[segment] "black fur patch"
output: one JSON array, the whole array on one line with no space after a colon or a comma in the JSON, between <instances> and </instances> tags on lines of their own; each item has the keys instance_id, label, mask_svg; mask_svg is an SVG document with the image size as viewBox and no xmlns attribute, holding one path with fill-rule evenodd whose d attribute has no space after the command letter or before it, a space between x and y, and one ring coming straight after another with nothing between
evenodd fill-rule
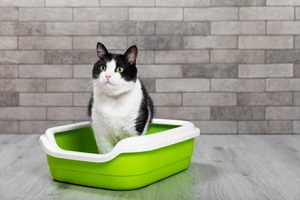
<instances>
[{"instance_id":1,"label":"black fur patch","mask_svg":"<svg viewBox=\"0 0 300 200\"><path fill-rule=\"evenodd\" d=\"M93 97L93 93L92 93L89 101L88 110L88 115L90 118L91 121L92 112L93 102L94 101Z\"/></svg>"},{"instance_id":2,"label":"black fur patch","mask_svg":"<svg viewBox=\"0 0 300 200\"><path fill-rule=\"evenodd\" d=\"M143 97L142 100L140 107L138 116L136 120L136 124L135 128L140 136L143 132L145 128L148 118L149 114L150 116L150 120L149 124L150 124L153 118L154 112L153 104L152 100L146 90L142 82L141 81ZM149 112L150 110L150 114Z\"/></svg>"},{"instance_id":3,"label":"black fur patch","mask_svg":"<svg viewBox=\"0 0 300 200\"><path fill-rule=\"evenodd\" d=\"M124 70L121 74L121 76L124 80L129 81L134 81L134 83L137 79L137 69L135 65L136 64L129 64L123 54L113 54L109 53L105 55L105 59L99 60L95 63L93 68L92 75L93 78L96 79L100 76L101 73L105 73L100 70L100 66L104 65L105 66L107 65L105 64L113 59L116 61L116 66L119 67L123 67L124 69Z\"/></svg>"}]
</instances>

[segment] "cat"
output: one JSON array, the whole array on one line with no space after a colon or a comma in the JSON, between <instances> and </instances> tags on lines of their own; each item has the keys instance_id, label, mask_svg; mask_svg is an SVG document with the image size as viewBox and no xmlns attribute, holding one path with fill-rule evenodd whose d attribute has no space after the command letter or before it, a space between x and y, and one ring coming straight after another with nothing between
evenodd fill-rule
<instances>
[{"instance_id":1,"label":"cat","mask_svg":"<svg viewBox=\"0 0 300 200\"><path fill-rule=\"evenodd\" d=\"M109 53L104 45L98 42L96 47L98 60L94 65L92 72L93 84L93 89L88 108L88 112L98 148L100 154L104 154L109 153L120 140L129 137L143 135L145 134L153 118L154 113L153 102L143 84L137 75L136 61L138 52L136 45L130 46L124 54L117 54Z\"/></svg>"}]
</instances>

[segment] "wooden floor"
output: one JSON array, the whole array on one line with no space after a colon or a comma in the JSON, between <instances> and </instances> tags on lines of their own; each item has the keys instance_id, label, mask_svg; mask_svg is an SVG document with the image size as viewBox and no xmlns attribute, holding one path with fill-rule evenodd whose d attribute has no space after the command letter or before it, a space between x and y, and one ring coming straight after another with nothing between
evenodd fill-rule
<instances>
[{"instance_id":1,"label":"wooden floor","mask_svg":"<svg viewBox=\"0 0 300 200\"><path fill-rule=\"evenodd\" d=\"M209 135L201 136L197 139L192 163L188 170L141 189L129 191L115 191L92 188L56 182L51 179L46 161L45 155L38 141L38 135L0 135L0 200L48 200L52 199L75 200L90 200L97 199L106 200L110 199L165 200L205 199L210 200L220 199L225 200L250 200L254 199L261 200L300 200L300 135L296 136L289 135L267 136L253 136Z\"/></svg>"}]
</instances>

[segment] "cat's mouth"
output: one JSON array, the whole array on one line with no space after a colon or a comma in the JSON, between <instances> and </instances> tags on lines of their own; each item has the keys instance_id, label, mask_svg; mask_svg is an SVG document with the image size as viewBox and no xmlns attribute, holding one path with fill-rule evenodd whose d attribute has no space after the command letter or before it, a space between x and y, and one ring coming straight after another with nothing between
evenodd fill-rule
<instances>
[{"instance_id":1,"label":"cat's mouth","mask_svg":"<svg viewBox=\"0 0 300 200\"><path fill-rule=\"evenodd\" d=\"M102 85L111 85L116 86L110 82L111 81L107 81Z\"/></svg>"}]
</instances>

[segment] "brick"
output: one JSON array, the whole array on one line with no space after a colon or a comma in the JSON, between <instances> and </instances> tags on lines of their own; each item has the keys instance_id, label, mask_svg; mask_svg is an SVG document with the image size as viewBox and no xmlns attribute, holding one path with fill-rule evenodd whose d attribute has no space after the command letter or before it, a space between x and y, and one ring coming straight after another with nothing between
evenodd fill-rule
<instances>
[{"instance_id":1,"label":"brick","mask_svg":"<svg viewBox=\"0 0 300 200\"><path fill-rule=\"evenodd\" d=\"M250 35L265 34L265 22L259 21L223 21L225 22L220 21L222 22L212 22L211 25L211 34L214 35Z\"/></svg>"},{"instance_id":2,"label":"brick","mask_svg":"<svg viewBox=\"0 0 300 200\"><path fill-rule=\"evenodd\" d=\"M155 23L153 22L140 22L128 21L128 35L151 35L155 33Z\"/></svg>"},{"instance_id":3,"label":"brick","mask_svg":"<svg viewBox=\"0 0 300 200\"><path fill-rule=\"evenodd\" d=\"M210 33L210 26L209 22L182 22L178 21L180 22L156 22L156 34L163 35L209 35Z\"/></svg>"},{"instance_id":4,"label":"brick","mask_svg":"<svg viewBox=\"0 0 300 200\"><path fill-rule=\"evenodd\" d=\"M74 75L72 75L76 78L90 78L92 77L92 73L93 65L74 65L73 70Z\"/></svg>"},{"instance_id":5,"label":"brick","mask_svg":"<svg viewBox=\"0 0 300 200\"><path fill-rule=\"evenodd\" d=\"M181 8L129 8L129 20L134 21L176 21L183 20L183 9Z\"/></svg>"},{"instance_id":6,"label":"brick","mask_svg":"<svg viewBox=\"0 0 300 200\"><path fill-rule=\"evenodd\" d=\"M0 78L11 78L18 77L18 66L16 65L0 65Z\"/></svg>"},{"instance_id":7,"label":"brick","mask_svg":"<svg viewBox=\"0 0 300 200\"><path fill-rule=\"evenodd\" d=\"M241 134L291 134L293 130L292 121L241 121L239 122L238 123L238 133Z\"/></svg>"},{"instance_id":8,"label":"brick","mask_svg":"<svg viewBox=\"0 0 300 200\"><path fill-rule=\"evenodd\" d=\"M73 41L74 49L91 49L95 50L95 55L96 53L96 45L98 41L101 42L103 41L105 44L108 51L109 51L112 49L126 49L127 47L127 38L125 37L73 37Z\"/></svg>"},{"instance_id":9,"label":"brick","mask_svg":"<svg viewBox=\"0 0 300 200\"><path fill-rule=\"evenodd\" d=\"M112 22L101 22L100 27L100 34L103 35L110 35L108 36L117 35L125 35L123 36L132 35L153 35L155 32L155 23L153 22L132 22L134 21L123 22L117 21L119 22L114 22L110 21Z\"/></svg>"},{"instance_id":10,"label":"brick","mask_svg":"<svg viewBox=\"0 0 300 200\"><path fill-rule=\"evenodd\" d=\"M204 63L209 62L209 52L205 50L178 50L176 51L156 51L155 54L155 63L177 63L175 64L182 63Z\"/></svg>"},{"instance_id":11,"label":"brick","mask_svg":"<svg viewBox=\"0 0 300 200\"><path fill-rule=\"evenodd\" d=\"M264 63L265 59L265 55L264 51L260 50L212 50L211 53L211 62L214 63Z\"/></svg>"},{"instance_id":12,"label":"brick","mask_svg":"<svg viewBox=\"0 0 300 200\"><path fill-rule=\"evenodd\" d=\"M205 92L210 90L210 83L208 79L157 79L156 82L156 91L161 92Z\"/></svg>"},{"instance_id":13,"label":"brick","mask_svg":"<svg viewBox=\"0 0 300 200\"><path fill-rule=\"evenodd\" d=\"M212 107L211 110L211 118L214 120L261 120L265 119L265 108L263 107L231 107L225 106L227 107Z\"/></svg>"},{"instance_id":14,"label":"brick","mask_svg":"<svg viewBox=\"0 0 300 200\"><path fill-rule=\"evenodd\" d=\"M300 5L300 0L267 0L266 3L266 5L276 6L281 5Z\"/></svg>"},{"instance_id":15,"label":"brick","mask_svg":"<svg viewBox=\"0 0 300 200\"><path fill-rule=\"evenodd\" d=\"M239 77L242 78L261 78L280 77L293 77L293 64L264 64L260 65L239 65Z\"/></svg>"},{"instance_id":16,"label":"brick","mask_svg":"<svg viewBox=\"0 0 300 200\"><path fill-rule=\"evenodd\" d=\"M296 19L299 20L300 18L300 8L298 7L296 7ZM299 2L300 2L300 1L299 0ZM299 4L300 6L300 3Z\"/></svg>"},{"instance_id":17,"label":"brick","mask_svg":"<svg viewBox=\"0 0 300 200\"><path fill-rule=\"evenodd\" d=\"M0 0L0 6L3 7L43 7L44 5L44 0L14 0L10 1L6 0Z\"/></svg>"},{"instance_id":18,"label":"brick","mask_svg":"<svg viewBox=\"0 0 300 200\"><path fill-rule=\"evenodd\" d=\"M215 21L234 20L238 20L238 8L225 8L219 7L221 8L185 8L184 11L184 20L187 21Z\"/></svg>"},{"instance_id":19,"label":"brick","mask_svg":"<svg viewBox=\"0 0 300 200\"><path fill-rule=\"evenodd\" d=\"M29 36L40 35L44 35L44 24L40 22L0 22L0 35L15 36L24 36L31 35Z\"/></svg>"},{"instance_id":20,"label":"brick","mask_svg":"<svg viewBox=\"0 0 300 200\"><path fill-rule=\"evenodd\" d=\"M75 35L98 35L99 31L99 23L95 22L47 22L46 25L46 34L49 35L68 35L66 36Z\"/></svg>"},{"instance_id":21,"label":"brick","mask_svg":"<svg viewBox=\"0 0 300 200\"><path fill-rule=\"evenodd\" d=\"M103 8L75 8L74 11L74 21L120 21L125 21L128 19L128 15L127 8L105 8L101 7Z\"/></svg>"},{"instance_id":22,"label":"brick","mask_svg":"<svg viewBox=\"0 0 300 200\"><path fill-rule=\"evenodd\" d=\"M91 79L48 79L47 82L47 91L50 92L87 92L91 90L87 88L91 85Z\"/></svg>"},{"instance_id":23,"label":"brick","mask_svg":"<svg viewBox=\"0 0 300 200\"><path fill-rule=\"evenodd\" d=\"M141 80L145 87L148 92L155 92L155 79L151 78L142 78L139 80Z\"/></svg>"},{"instance_id":24,"label":"brick","mask_svg":"<svg viewBox=\"0 0 300 200\"><path fill-rule=\"evenodd\" d=\"M300 37L299 36L295 36L295 49L300 49Z\"/></svg>"},{"instance_id":25,"label":"brick","mask_svg":"<svg viewBox=\"0 0 300 200\"><path fill-rule=\"evenodd\" d=\"M158 107L156 110L156 117L159 118L175 119L190 120L205 120L210 118L210 108L206 107Z\"/></svg>"},{"instance_id":26,"label":"brick","mask_svg":"<svg viewBox=\"0 0 300 200\"><path fill-rule=\"evenodd\" d=\"M182 98L181 94L175 93L150 93L150 95L153 101L155 106L181 106L182 104Z\"/></svg>"},{"instance_id":27,"label":"brick","mask_svg":"<svg viewBox=\"0 0 300 200\"><path fill-rule=\"evenodd\" d=\"M0 51L0 64L16 64L23 63L34 64L43 63L44 61L44 52L40 51Z\"/></svg>"},{"instance_id":28,"label":"brick","mask_svg":"<svg viewBox=\"0 0 300 200\"><path fill-rule=\"evenodd\" d=\"M265 80L259 79L250 79L252 80L246 79L211 79L211 91L231 92L261 92L265 90Z\"/></svg>"},{"instance_id":29,"label":"brick","mask_svg":"<svg viewBox=\"0 0 300 200\"><path fill-rule=\"evenodd\" d=\"M300 50L267 50L266 55L266 63L295 63L300 62Z\"/></svg>"},{"instance_id":30,"label":"brick","mask_svg":"<svg viewBox=\"0 0 300 200\"><path fill-rule=\"evenodd\" d=\"M131 36L129 37L128 38L128 44L130 45L135 44L137 45L139 49L150 50L154 50L158 49L160 50L164 49L167 50L171 50L182 49L183 45L183 41L182 37L178 36Z\"/></svg>"},{"instance_id":31,"label":"brick","mask_svg":"<svg viewBox=\"0 0 300 200\"><path fill-rule=\"evenodd\" d=\"M0 21L17 21L18 19L18 12L17 8L0 8L0 13L1 13L0 17Z\"/></svg>"},{"instance_id":32,"label":"brick","mask_svg":"<svg viewBox=\"0 0 300 200\"><path fill-rule=\"evenodd\" d=\"M204 134L236 134L237 132L237 122L229 121L197 121L193 122L195 125L195 126L200 128L202 136Z\"/></svg>"},{"instance_id":33,"label":"brick","mask_svg":"<svg viewBox=\"0 0 300 200\"><path fill-rule=\"evenodd\" d=\"M294 64L294 77L300 77L300 64ZM0 69L1 69L1 68L0 67Z\"/></svg>"},{"instance_id":34,"label":"brick","mask_svg":"<svg viewBox=\"0 0 300 200\"><path fill-rule=\"evenodd\" d=\"M72 123L72 121L21 121L20 124L20 133L23 134L41 134L45 133L45 131L49 128L60 126L67 125Z\"/></svg>"},{"instance_id":35,"label":"brick","mask_svg":"<svg viewBox=\"0 0 300 200\"><path fill-rule=\"evenodd\" d=\"M47 119L50 120L88 120L87 109L87 107L48 107L47 110Z\"/></svg>"},{"instance_id":36,"label":"brick","mask_svg":"<svg viewBox=\"0 0 300 200\"><path fill-rule=\"evenodd\" d=\"M140 6L143 7L150 6L154 6L154 0L125 0L121 1L117 0L101 0L101 6L108 6L117 7L121 6L132 7L136 7Z\"/></svg>"},{"instance_id":37,"label":"brick","mask_svg":"<svg viewBox=\"0 0 300 200\"><path fill-rule=\"evenodd\" d=\"M70 8L20 8L19 11L19 20L22 21L72 21L72 14L73 16L72 9Z\"/></svg>"},{"instance_id":38,"label":"brick","mask_svg":"<svg viewBox=\"0 0 300 200\"><path fill-rule=\"evenodd\" d=\"M72 51L64 50L66 51L58 50L56 51L46 51L45 54L45 63L48 64L94 64L97 60L97 58L96 51L90 51L92 50L86 51L81 51L83 50L77 51Z\"/></svg>"},{"instance_id":39,"label":"brick","mask_svg":"<svg viewBox=\"0 0 300 200\"><path fill-rule=\"evenodd\" d=\"M0 37L0 49L17 49L17 37Z\"/></svg>"},{"instance_id":40,"label":"brick","mask_svg":"<svg viewBox=\"0 0 300 200\"><path fill-rule=\"evenodd\" d=\"M300 134L300 121L293 121L293 133L296 134Z\"/></svg>"},{"instance_id":41,"label":"brick","mask_svg":"<svg viewBox=\"0 0 300 200\"><path fill-rule=\"evenodd\" d=\"M88 106L91 95L91 93L74 93L73 96L74 102L74 106Z\"/></svg>"},{"instance_id":42,"label":"brick","mask_svg":"<svg viewBox=\"0 0 300 200\"><path fill-rule=\"evenodd\" d=\"M286 105L286 106L294 104L293 103L293 94L291 93L239 93L237 97L237 99L238 105L243 106L273 106Z\"/></svg>"},{"instance_id":43,"label":"brick","mask_svg":"<svg viewBox=\"0 0 300 200\"><path fill-rule=\"evenodd\" d=\"M169 6L174 7L190 7L205 6L209 6L210 4L209 0L161 0L159 1L155 1L156 6L169 7Z\"/></svg>"},{"instance_id":44,"label":"brick","mask_svg":"<svg viewBox=\"0 0 300 200\"><path fill-rule=\"evenodd\" d=\"M138 71L138 75L139 77L150 78L158 78L177 77L182 77L182 69L180 65L140 65L137 67Z\"/></svg>"},{"instance_id":45,"label":"brick","mask_svg":"<svg viewBox=\"0 0 300 200\"><path fill-rule=\"evenodd\" d=\"M274 134L292 134L293 132L293 122L291 121L270 121L269 126L267 130L267 133Z\"/></svg>"},{"instance_id":46,"label":"brick","mask_svg":"<svg viewBox=\"0 0 300 200\"><path fill-rule=\"evenodd\" d=\"M300 107L298 107L294 106L296 107L267 107L266 110L266 119L271 120L299 120L300 118Z\"/></svg>"},{"instance_id":47,"label":"brick","mask_svg":"<svg viewBox=\"0 0 300 200\"><path fill-rule=\"evenodd\" d=\"M4 93L0 93L0 106L18 106L19 104L19 95L18 93L6 92Z\"/></svg>"},{"instance_id":48,"label":"brick","mask_svg":"<svg viewBox=\"0 0 300 200\"><path fill-rule=\"evenodd\" d=\"M19 134L19 122L17 121L0 121L0 126L1 134Z\"/></svg>"},{"instance_id":49,"label":"brick","mask_svg":"<svg viewBox=\"0 0 300 200\"><path fill-rule=\"evenodd\" d=\"M240 36L239 39L239 49L293 49L294 43L294 41L293 36Z\"/></svg>"},{"instance_id":50,"label":"brick","mask_svg":"<svg viewBox=\"0 0 300 200\"><path fill-rule=\"evenodd\" d=\"M99 6L99 1L97 0L45 0L45 3L47 7L86 7L95 6Z\"/></svg>"},{"instance_id":51,"label":"brick","mask_svg":"<svg viewBox=\"0 0 300 200\"><path fill-rule=\"evenodd\" d=\"M154 51L139 51L137 59L137 64L153 64L155 59L154 58Z\"/></svg>"},{"instance_id":52,"label":"brick","mask_svg":"<svg viewBox=\"0 0 300 200\"><path fill-rule=\"evenodd\" d=\"M293 79L289 78L291 79L286 78L288 79L267 79L266 86L266 90L269 91L300 91L300 86L299 88L300 80L300 79L296 78Z\"/></svg>"},{"instance_id":53,"label":"brick","mask_svg":"<svg viewBox=\"0 0 300 200\"><path fill-rule=\"evenodd\" d=\"M269 21L271 22L267 22L267 34L272 34L289 35L295 35L300 34L300 22L298 21L273 21L275 22Z\"/></svg>"},{"instance_id":54,"label":"brick","mask_svg":"<svg viewBox=\"0 0 300 200\"><path fill-rule=\"evenodd\" d=\"M0 107L0 120L41 120L46 119L46 108L40 107Z\"/></svg>"},{"instance_id":55,"label":"brick","mask_svg":"<svg viewBox=\"0 0 300 200\"><path fill-rule=\"evenodd\" d=\"M41 79L0 79L0 91L7 92L41 92L45 91L45 81Z\"/></svg>"},{"instance_id":56,"label":"brick","mask_svg":"<svg viewBox=\"0 0 300 200\"><path fill-rule=\"evenodd\" d=\"M232 0L211 0L211 6L261 6L265 5L265 0L238 0L240 1Z\"/></svg>"},{"instance_id":57,"label":"brick","mask_svg":"<svg viewBox=\"0 0 300 200\"><path fill-rule=\"evenodd\" d=\"M27 78L68 78L72 77L72 66L70 65L20 65L19 68L20 77Z\"/></svg>"},{"instance_id":58,"label":"brick","mask_svg":"<svg viewBox=\"0 0 300 200\"><path fill-rule=\"evenodd\" d=\"M292 7L243 7L241 8L240 9L239 16L240 20L294 20L294 8Z\"/></svg>"},{"instance_id":59,"label":"brick","mask_svg":"<svg viewBox=\"0 0 300 200\"><path fill-rule=\"evenodd\" d=\"M186 36L182 38L184 39L184 48L189 49L224 49L237 48L238 44L237 41L237 37L233 36Z\"/></svg>"},{"instance_id":60,"label":"brick","mask_svg":"<svg viewBox=\"0 0 300 200\"><path fill-rule=\"evenodd\" d=\"M300 93L298 92L294 92L293 101L293 105L300 105Z\"/></svg>"},{"instance_id":61,"label":"brick","mask_svg":"<svg viewBox=\"0 0 300 200\"><path fill-rule=\"evenodd\" d=\"M72 106L73 102L73 98L71 93L21 93L20 96L20 106Z\"/></svg>"},{"instance_id":62,"label":"brick","mask_svg":"<svg viewBox=\"0 0 300 200\"><path fill-rule=\"evenodd\" d=\"M183 68L183 77L190 78L234 78L238 77L238 65L236 64L199 64L197 65L184 65Z\"/></svg>"},{"instance_id":63,"label":"brick","mask_svg":"<svg viewBox=\"0 0 300 200\"><path fill-rule=\"evenodd\" d=\"M236 94L232 93L184 93L183 96L183 105L186 106L233 106L237 104L237 98Z\"/></svg>"},{"instance_id":64,"label":"brick","mask_svg":"<svg viewBox=\"0 0 300 200\"><path fill-rule=\"evenodd\" d=\"M70 37L19 37L19 42L18 40L19 45L19 49L35 49L40 50L61 49L72 49L72 38Z\"/></svg>"},{"instance_id":65,"label":"brick","mask_svg":"<svg viewBox=\"0 0 300 200\"><path fill-rule=\"evenodd\" d=\"M72 77L72 66L70 65L20 65L19 68L19 75L20 77L29 78L67 78Z\"/></svg>"},{"instance_id":66,"label":"brick","mask_svg":"<svg viewBox=\"0 0 300 200\"><path fill-rule=\"evenodd\" d=\"M118 21L116 22L111 21L107 22L100 22L100 35L107 35L111 36L118 35L128 35L129 23L130 22L122 22ZM153 27L154 29L154 26Z\"/></svg>"}]
</instances>

